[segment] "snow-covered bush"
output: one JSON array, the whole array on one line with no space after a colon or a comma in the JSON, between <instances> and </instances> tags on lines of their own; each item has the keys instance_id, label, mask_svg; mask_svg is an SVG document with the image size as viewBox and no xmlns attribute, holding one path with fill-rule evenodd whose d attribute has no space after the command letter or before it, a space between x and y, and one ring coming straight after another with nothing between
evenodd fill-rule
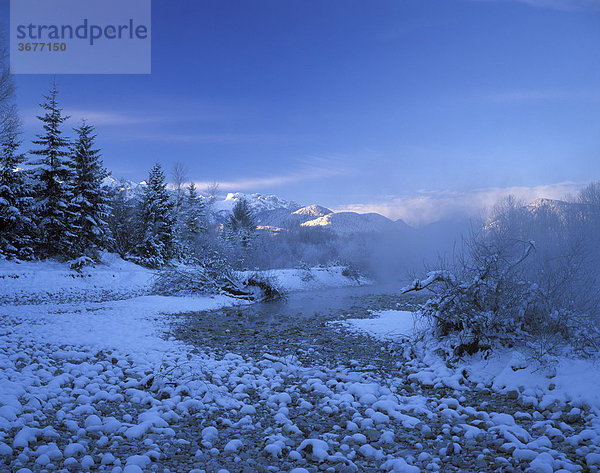
<instances>
[{"instance_id":1,"label":"snow-covered bush","mask_svg":"<svg viewBox=\"0 0 600 473\"><path fill-rule=\"evenodd\" d=\"M467 241L464 250L453 264L445 268L429 272L424 279L417 279L403 291L431 290L434 294L421 308L422 314L432 322L436 335L447 343L449 350L457 356L491 348L498 343L510 345L518 341L531 344L542 354L567 343L581 351L598 348L597 277L584 262L587 256L586 245L572 235L573 220L568 225L551 225L546 214L542 221L539 214L533 214L510 198L495 208L494 214L481 231L473 233ZM541 242L530 240L531 236L541 236Z\"/></svg>"},{"instance_id":2,"label":"snow-covered bush","mask_svg":"<svg viewBox=\"0 0 600 473\"><path fill-rule=\"evenodd\" d=\"M91 258L87 256L81 256L77 258L68 262L70 269L80 272L83 268L87 266L91 266L95 264L95 261Z\"/></svg>"},{"instance_id":3,"label":"snow-covered bush","mask_svg":"<svg viewBox=\"0 0 600 473\"><path fill-rule=\"evenodd\" d=\"M360 280L362 274L360 269L359 268L356 264L349 263L345 265L344 264L344 269L342 270L342 274L343 276L356 281Z\"/></svg>"},{"instance_id":4,"label":"snow-covered bush","mask_svg":"<svg viewBox=\"0 0 600 473\"><path fill-rule=\"evenodd\" d=\"M490 348L496 339L509 339L522 329L522 323L529 314L536 311L539 300L533 285L520 281L515 277L514 270L533 248L533 243L527 243L527 249L521 259L511 263L499 254L490 254L483 264L470 266L466 263L451 270L438 270L427 273L426 279L413 281L411 285L403 289L403 292L418 291L430 288L436 294L421 307L422 314L433 322L436 335L445 339L451 338L455 355L460 355Z\"/></svg>"},{"instance_id":5,"label":"snow-covered bush","mask_svg":"<svg viewBox=\"0 0 600 473\"><path fill-rule=\"evenodd\" d=\"M184 294L212 294L219 293L242 298L251 298L249 293L238 280L228 264L215 253L196 261L194 265L184 265L163 268L157 275L154 284L154 291L159 294L171 295Z\"/></svg>"},{"instance_id":6,"label":"snow-covered bush","mask_svg":"<svg viewBox=\"0 0 600 473\"><path fill-rule=\"evenodd\" d=\"M255 291L255 298L264 301L268 301L282 298L284 294L278 282L275 278L269 276L264 273L257 272L253 272L245 279L244 284L248 289Z\"/></svg>"}]
</instances>

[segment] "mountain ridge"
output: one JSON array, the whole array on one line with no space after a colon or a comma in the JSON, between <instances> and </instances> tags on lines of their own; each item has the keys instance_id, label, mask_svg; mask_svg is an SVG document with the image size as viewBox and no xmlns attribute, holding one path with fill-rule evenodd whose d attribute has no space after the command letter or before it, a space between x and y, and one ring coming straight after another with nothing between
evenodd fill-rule
<instances>
[{"instance_id":1,"label":"mountain ridge","mask_svg":"<svg viewBox=\"0 0 600 473\"><path fill-rule=\"evenodd\" d=\"M210 219L218 225L226 222L236 202L241 199L245 199L254 215L257 226L276 229L289 229L298 226L304 228L320 228L341 236L359 233L392 233L412 231L419 233L421 229L414 228L401 219L393 220L378 213L360 213L348 211L335 211L315 203L304 206L290 200L283 199L275 195L267 195L256 193L229 192L224 198L212 201ZM525 210L534 213L546 211L565 219L571 209L576 209L584 213L592 210L588 205L555 199L539 198L524 206ZM125 192L127 198L140 198L146 186L145 181L138 182L109 176L102 181L105 186ZM200 195L200 198L209 203L209 197ZM436 221L429 225L435 227Z\"/></svg>"},{"instance_id":2,"label":"mountain ridge","mask_svg":"<svg viewBox=\"0 0 600 473\"><path fill-rule=\"evenodd\" d=\"M396 231L411 227L402 220L394 221L378 213L361 213L345 211L336 212L318 204L312 204L303 206L293 201L283 199L275 195L266 195L258 193L249 194L238 192L230 192L222 199L218 199L211 202L211 220L217 224L225 223L237 201L241 199L245 199L253 213L258 226L273 229L284 229L299 226L306 228L323 228L339 235L347 235L357 233L364 233ZM103 184L111 189L118 189L125 192L128 198L140 198L146 186L145 181L138 182L110 177L105 178ZM201 199L208 203L209 197L200 195ZM168 191L174 192L173 188Z\"/></svg>"}]
</instances>

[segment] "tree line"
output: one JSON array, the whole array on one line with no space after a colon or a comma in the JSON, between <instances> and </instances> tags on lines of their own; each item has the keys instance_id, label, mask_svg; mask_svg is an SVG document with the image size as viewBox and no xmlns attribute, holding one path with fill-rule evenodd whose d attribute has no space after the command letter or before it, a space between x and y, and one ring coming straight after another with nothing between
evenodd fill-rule
<instances>
[{"instance_id":1,"label":"tree line","mask_svg":"<svg viewBox=\"0 0 600 473\"><path fill-rule=\"evenodd\" d=\"M243 199L237 202L219 240L211 238L208 208L192 182L184 190L180 184L175 194L168 192L165 174L158 163L151 168L141 200L133 199L126 195L126 189L110 189L103 184L109 173L104 166L93 126L85 121L73 130L75 138L71 140L64 134L64 124L68 118L58 104L58 91L55 83L41 105L42 113L38 116L43 131L36 135L31 151L23 152L15 108L6 109L0 119L0 143L0 256L19 259L48 258L75 260L80 264L97 260L102 250L115 251L122 256L149 267L159 267L174 259L201 258L203 254L231 248L248 248L256 227L248 204Z\"/></svg>"}]
</instances>

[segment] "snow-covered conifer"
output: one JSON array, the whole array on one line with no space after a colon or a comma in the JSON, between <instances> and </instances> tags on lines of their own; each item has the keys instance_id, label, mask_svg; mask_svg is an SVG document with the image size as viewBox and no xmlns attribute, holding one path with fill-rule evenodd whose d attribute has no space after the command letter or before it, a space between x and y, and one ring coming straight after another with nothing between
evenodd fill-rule
<instances>
[{"instance_id":1,"label":"snow-covered conifer","mask_svg":"<svg viewBox=\"0 0 600 473\"><path fill-rule=\"evenodd\" d=\"M137 200L129 197L127 193L126 185L121 179L121 185L109 192L110 204L109 203L110 211L107 220L110 231L111 241L110 247L122 257L124 258L131 255L135 250L138 236L136 230L142 226L138 224Z\"/></svg>"},{"instance_id":2,"label":"snow-covered conifer","mask_svg":"<svg viewBox=\"0 0 600 473\"><path fill-rule=\"evenodd\" d=\"M77 237L75 245L77 255L95 256L98 250L106 247L109 242L109 233L106 221L109 209L107 203L107 192L102 183L108 173L104 167L100 155L100 151L94 147L95 138L94 127L84 122L81 126L76 129L77 138L72 147L73 173L73 183L72 187L73 201L76 211L74 217L74 232Z\"/></svg>"},{"instance_id":3,"label":"snow-covered conifer","mask_svg":"<svg viewBox=\"0 0 600 473\"><path fill-rule=\"evenodd\" d=\"M175 255L175 248L174 227L175 221L172 202L166 188L165 176L158 162L150 171L148 180L140 210L141 238L136 252L140 262L151 267L158 267L163 265Z\"/></svg>"},{"instance_id":4,"label":"snow-covered conifer","mask_svg":"<svg viewBox=\"0 0 600 473\"><path fill-rule=\"evenodd\" d=\"M73 195L71 191L72 169L69 157L69 141L63 136L61 128L67 117L62 114L62 110L57 103L57 90L54 83L52 88L45 101L41 106L45 113L38 117L43 124L43 131L33 143L40 147L30 152L38 158L33 160L29 163L34 167L33 174L37 181L35 206L36 220L39 236L39 249L42 254L48 256L71 256L73 252L73 247L76 236L71 225L74 218L72 206Z\"/></svg>"},{"instance_id":5,"label":"snow-covered conifer","mask_svg":"<svg viewBox=\"0 0 600 473\"><path fill-rule=\"evenodd\" d=\"M10 257L15 257L27 260L33 256L32 239L31 203L32 199L26 181L26 173L21 166L24 160L24 155L18 152L20 144L17 140L16 135L12 134L6 137L0 145L0 254Z\"/></svg>"},{"instance_id":6,"label":"snow-covered conifer","mask_svg":"<svg viewBox=\"0 0 600 473\"><path fill-rule=\"evenodd\" d=\"M199 196L194 183L191 183L188 187L183 201L181 214L180 218L181 222L180 227L180 239L185 246L191 247L201 234L207 231L206 222L206 206Z\"/></svg>"},{"instance_id":7,"label":"snow-covered conifer","mask_svg":"<svg viewBox=\"0 0 600 473\"><path fill-rule=\"evenodd\" d=\"M246 200L242 198L237 201L232 210L229 220L226 225L225 231L229 234L230 238L234 238L241 243L242 247L247 247L249 244L256 229L256 226L252 212Z\"/></svg>"}]
</instances>

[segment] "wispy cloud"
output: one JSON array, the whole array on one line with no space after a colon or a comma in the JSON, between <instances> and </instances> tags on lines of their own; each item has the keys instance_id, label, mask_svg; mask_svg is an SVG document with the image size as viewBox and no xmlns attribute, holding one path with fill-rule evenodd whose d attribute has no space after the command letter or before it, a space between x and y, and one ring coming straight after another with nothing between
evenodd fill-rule
<instances>
[{"instance_id":1,"label":"wispy cloud","mask_svg":"<svg viewBox=\"0 0 600 473\"><path fill-rule=\"evenodd\" d=\"M474 0L481 2L513 2L523 3L538 8L545 8L569 11L600 11L600 0Z\"/></svg>"},{"instance_id":2,"label":"wispy cloud","mask_svg":"<svg viewBox=\"0 0 600 473\"><path fill-rule=\"evenodd\" d=\"M537 102L551 102L574 101L600 101L600 92L590 91L576 91L549 89L524 89L522 90L503 91L486 94L484 96L485 101L497 103L514 103Z\"/></svg>"},{"instance_id":3,"label":"wispy cloud","mask_svg":"<svg viewBox=\"0 0 600 473\"><path fill-rule=\"evenodd\" d=\"M169 132L147 133L130 132L112 136L112 138L130 140L181 143L244 143L261 141L262 142L267 141L271 142L278 141L285 139L285 135L270 134L266 133L261 134L245 133L186 133Z\"/></svg>"},{"instance_id":4,"label":"wispy cloud","mask_svg":"<svg viewBox=\"0 0 600 473\"><path fill-rule=\"evenodd\" d=\"M73 127L78 126L83 120L101 129L103 137L119 141L130 141L173 143L276 143L291 139L291 135L273 133L231 132L196 132L195 129L215 128L215 124L208 126L204 123L200 125L199 122L211 122L211 117L188 110L177 114L169 113L152 114L140 112L120 111L110 111L93 109L73 108L64 108L64 115L69 116L68 126ZM32 130L40 125L37 116L41 114L41 110L25 110L23 122L24 126ZM182 132L182 128L188 128L191 132ZM293 138L298 139L302 137L296 134Z\"/></svg>"},{"instance_id":5,"label":"wispy cloud","mask_svg":"<svg viewBox=\"0 0 600 473\"><path fill-rule=\"evenodd\" d=\"M484 188L463 192L437 191L421 191L415 196L386 196L377 202L346 205L335 208L335 210L346 210L360 212L377 212L393 219L401 219L414 226L420 226L437 221L450 219L465 218L480 215L484 209L491 207L500 199L509 195L513 195L527 202L543 197L553 199L560 199L569 194L573 194L586 183L566 181L559 183L529 187L524 186Z\"/></svg>"},{"instance_id":6,"label":"wispy cloud","mask_svg":"<svg viewBox=\"0 0 600 473\"><path fill-rule=\"evenodd\" d=\"M220 191L249 191L260 192L267 188L279 187L300 182L322 179L349 174L351 171L344 167L339 165L340 158L336 156L308 156L297 161L298 165L297 169L288 173L263 176L253 176L227 180L218 181ZM215 182L213 181L196 181L195 183L198 188L203 189Z\"/></svg>"},{"instance_id":7,"label":"wispy cloud","mask_svg":"<svg viewBox=\"0 0 600 473\"><path fill-rule=\"evenodd\" d=\"M114 112L91 110L73 109L75 110L66 110L66 113L75 121L80 121L85 120L95 125L104 126L133 125L152 123L159 121L159 117L153 117L145 114L126 112Z\"/></svg>"},{"instance_id":8,"label":"wispy cloud","mask_svg":"<svg viewBox=\"0 0 600 473\"><path fill-rule=\"evenodd\" d=\"M169 97L156 97L152 107L145 111L138 106L134 108L124 104L118 107L110 108L106 105L99 108L73 104L64 108L64 114L70 116L73 123L78 122L84 119L95 125L106 127L127 125L128 126L152 124L179 123L226 123L241 116L247 116L249 112L243 108L237 108L232 105L194 99L185 100ZM23 109L24 121L26 125L39 123L36 116L43 112L38 108Z\"/></svg>"},{"instance_id":9,"label":"wispy cloud","mask_svg":"<svg viewBox=\"0 0 600 473\"><path fill-rule=\"evenodd\" d=\"M128 125L126 126L156 123L161 120L159 117L154 117L147 114L122 111L112 111L77 109L65 109L64 114L70 117L70 122L76 124L84 120L88 121L91 124L97 126L119 126ZM39 110L27 110L23 120L25 125L31 125L40 123L36 116L42 112Z\"/></svg>"},{"instance_id":10,"label":"wispy cloud","mask_svg":"<svg viewBox=\"0 0 600 473\"><path fill-rule=\"evenodd\" d=\"M563 10L600 10L600 1L596 0L512 0L528 4L529 5L540 8L549 8Z\"/></svg>"}]
</instances>

